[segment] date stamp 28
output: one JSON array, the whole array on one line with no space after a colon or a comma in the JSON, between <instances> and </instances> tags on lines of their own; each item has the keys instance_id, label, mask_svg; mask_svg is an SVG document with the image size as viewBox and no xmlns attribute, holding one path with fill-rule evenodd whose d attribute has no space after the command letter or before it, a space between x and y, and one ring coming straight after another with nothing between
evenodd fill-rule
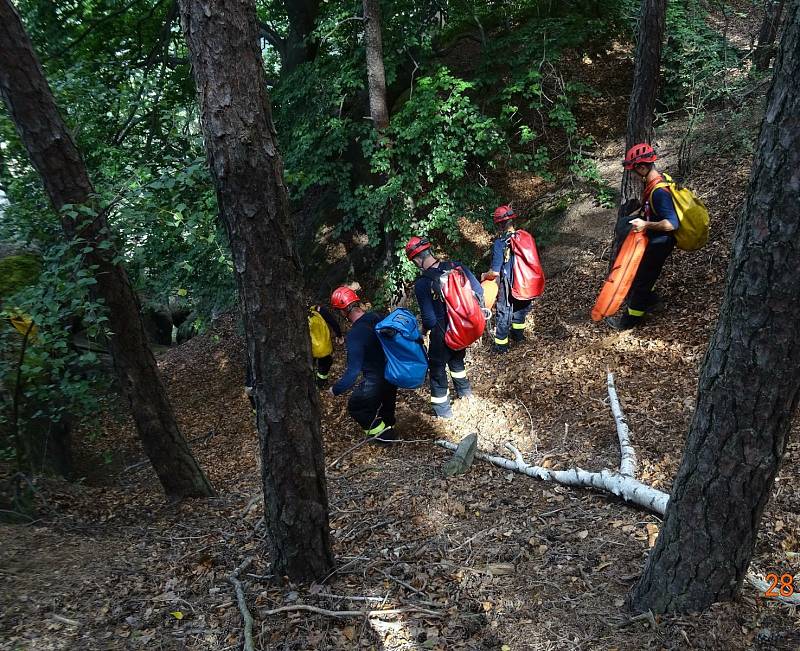
<instances>
[{"instance_id":1,"label":"date stamp 28","mask_svg":"<svg viewBox=\"0 0 800 651\"><path fill-rule=\"evenodd\" d=\"M775 573L770 573L765 576L769 586L764 593L764 597L790 597L795 593L794 578L792 574L788 573L784 573L779 575Z\"/></svg>"}]
</instances>

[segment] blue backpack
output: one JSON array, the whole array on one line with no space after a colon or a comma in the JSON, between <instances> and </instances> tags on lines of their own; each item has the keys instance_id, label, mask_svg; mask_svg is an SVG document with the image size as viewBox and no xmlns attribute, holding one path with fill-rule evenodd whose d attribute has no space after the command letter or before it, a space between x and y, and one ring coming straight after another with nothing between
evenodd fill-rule
<instances>
[{"instance_id":1,"label":"blue backpack","mask_svg":"<svg viewBox=\"0 0 800 651\"><path fill-rule=\"evenodd\" d=\"M409 310L399 307L375 325L375 331L382 346L387 360L384 376L387 381L400 388L412 389L420 387L424 383L428 366L427 356L418 327L416 318Z\"/></svg>"}]
</instances>

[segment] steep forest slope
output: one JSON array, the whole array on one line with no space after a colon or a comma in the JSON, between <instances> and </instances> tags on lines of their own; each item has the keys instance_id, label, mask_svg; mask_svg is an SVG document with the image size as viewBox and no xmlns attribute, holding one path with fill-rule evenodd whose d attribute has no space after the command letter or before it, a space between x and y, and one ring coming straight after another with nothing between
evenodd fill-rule
<instances>
[{"instance_id":1,"label":"steep forest slope","mask_svg":"<svg viewBox=\"0 0 800 651\"><path fill-rule=\"evenodd\" d=\"M431 442L477 432L481 449L500 454L509 439L530 459L549 467L613 468L618 462L618 446L605 394L606 368L613 370L640 460L642 480L666 491L677 468L694 403L698 371L720 302L734 223L744 197L751 159L740 148L725 147L734 125L752 137L760 119L757 106L739 110L713 113L700 128L708 149L720 155L699 158L688 182L704 199L713 217L711 241L702 252L674 254L660 284L669 307L639 331L618 333L589 321L588 313L608 265L602 257L615 216L578 191L567 191L564 212L551 223L551 244L543 250L549 286L530 317L529 340L498 361L485 346L471 349L468 369L478 398L471 404L455 403L456 418L444 425L429 418L427 390L401 392L398 414L401 442L388 448L358 447L362 434L346 414L345 401L323 396L323 421L334 548L339 568L321 585L273 584L264 550L256 432L243 390L244 344L233 314L221 318L209 332L165 353L159 361L184 431L220 495L213 500L166 504L129 424L112 403L98 431L82 433L84 482L42 482L42 518L28 526L3 527L0 551L3 649L235 649L241 645L241 617L227 576L248 557L255 558L242 577L255 619L258 649L792 649L800 646L797 614L746 589L740 603L719 605L700 616L629 620L622 603L640 571L660 520L608 496L548 485L476 462L466 475L446 480L440 470L449 455ZM759 572L796 572L800 534L800 447L796 427L766 515L752 566ZM332 611L411 607L428 611L368 618L341 618L301 611L266 614L272 608L304 604ZM608 183L617 183L622 150L618 138L598 148L598 165ZM521 205L541 199L541 189L533 179L507 178L507 193ZM668 169L683 125L678 123L658 135ZM342 369L342 350L337 350L334 374Z\"/></svg>"}]
</instances>

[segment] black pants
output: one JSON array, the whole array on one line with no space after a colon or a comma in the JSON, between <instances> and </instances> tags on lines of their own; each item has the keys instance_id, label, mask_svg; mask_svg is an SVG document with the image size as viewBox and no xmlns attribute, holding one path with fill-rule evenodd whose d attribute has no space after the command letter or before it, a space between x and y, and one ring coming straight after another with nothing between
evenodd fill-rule
<instances>
[{"instance_id":1,"label":"black pants","mask_svg":"<svg viewBox=\"0 0 800 651\"><path fill-rule=\"evenodd\" d=\"M442 327L438 325L431 331L428 354L429 362L429 376L432 408L436 416L448 416L452 414L448 392L449 384L447 374L448 368L458 397L465 397L472 394L471 386L467 378L464 361L466 353L465 349L454 351L444 343L444 332Z\"/></svg>"},{"instance_id":2,"label":"black pants","mask_svg":"<svg viewBox=\"0 0 800 651\"><path fill-rule=\"evenodd\" d=\"M392 427L396 423L395 412L397 387L378 377L366 377L353 390L348 401L348 411L352 418L357 421L367 436L376 436L388 427Z\"/></svg>"},{"instance_id":3,"label":"black pants","mask_svg":"<svg viewBox=\"0 0 800 651\"><path fill-rule=\"evenodd\" d=\"M495 345L504 346L508 344L510 330L513 339L522 339L522 334L525 329L525 319L531 308L532 300L518 300L511 295L511 283L506 279L501 280L496 306Z\"/></svg>"},{"instance_id":4,"label":"black pants","mask_svg":"<svg viewBox=\"0 0 800 651\"><path fill-rule=\"evenodd\" d=\"M329 373L333 363L333 359L332 354L321 358L315 358L314 360L316 368L316 377L317 381L324 381L328 379Z\"/></svg>"},{"instance_id":5,"label":"black pants","mask_svg":"<svg viewBox=\"0 0 800 651\"><path fill-rule=\"evenodd\" d=\"M675 245L674 238L670 238L667 242L657 244L649 243L646 249L628 295L628 309L623 318L629 323L635 323L644 316L647 310L655 305L658 299L653 289L663 269L664 265Z\"/></svg>"}]
</instances>

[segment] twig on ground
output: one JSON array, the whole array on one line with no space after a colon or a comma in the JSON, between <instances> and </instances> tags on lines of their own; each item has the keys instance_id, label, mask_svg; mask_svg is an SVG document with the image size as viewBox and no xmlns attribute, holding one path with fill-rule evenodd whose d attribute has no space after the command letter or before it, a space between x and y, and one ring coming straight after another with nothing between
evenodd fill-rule
<instances>
[{"instance_id":1,"label":"twig on ground","mask_svg":"<svg viewBox=\"0 0 800 651\"><path fill-rule=\"evenodd\" d=\"M72 626L80 626L80 622L76 620L71 619L55 613L51 613L51 618L59 622Z\"/></svg>"},{"instance_id":2,"label":"twig on ground","mask_svg":"<svg viewBox=\"0 0 800 651\"><path fill-rule=\"evenodd\" d=\"M284 606L270 610L260 611L260 614L264 616L278 614L283 612L304 611L336 618L362 617L371 618L381 618L382 616L402 614L403 613L419 613L429 617L433 617L440 618L444 616L441 613L426 609L415 607L406 607L382 610L348 611L335 611L316 607L308 605L296 605L292 606Z\"/></svg>"},{"instance_id":3,"label":"twig on ground","mask_svg":"<svg viewBox=\"0 0 800 651\"><path fill-rule=\"evenodd\" d=\"M336 466L340 461L354 451L363 446L371 442L372 438L366 438L348 449L341 455L327 466L327 470L329 470Z\"/></svg>"},{"instance_id":4,"label":"twig on ground","mask_svg":"<svg viewBox=\"0 0 800 651\"><path fill-rule=\"evenodd\" d=\"M249 557L240 565L234 571L228 578L229 581L234 587L237 599L238 606L242 616L244 624L244 651L255 651L253 639L253 618L248 608L243 587L239 578L240 574L246 570L253 561L253 557Z\"/></svg>"},{"instance_id":5,"label":"twig on ground","mask_svg":"<svg viewBox=\"0 0 800 651\"><path fill-rule=\"evenodd\" d=\"M518 398L516 400L522 405L526 412L529 418L530 426L529 434L532 439L533 437L534 429L533 420L530 412L528 408L523 401Z\"/></svg>"},{"instance_id":6,"label":"twig on ground","mask_svg":"<svg viewBox=\"0 0 800 651\"><path fill-rule=\"evenodd\" d=\"M378 568L376 568L378 572L387 578L395 582L401 586L417 594L422 596L426 596L426 593L416 588L389 573L382 570Z\"/></svg>"}]
</instances>

